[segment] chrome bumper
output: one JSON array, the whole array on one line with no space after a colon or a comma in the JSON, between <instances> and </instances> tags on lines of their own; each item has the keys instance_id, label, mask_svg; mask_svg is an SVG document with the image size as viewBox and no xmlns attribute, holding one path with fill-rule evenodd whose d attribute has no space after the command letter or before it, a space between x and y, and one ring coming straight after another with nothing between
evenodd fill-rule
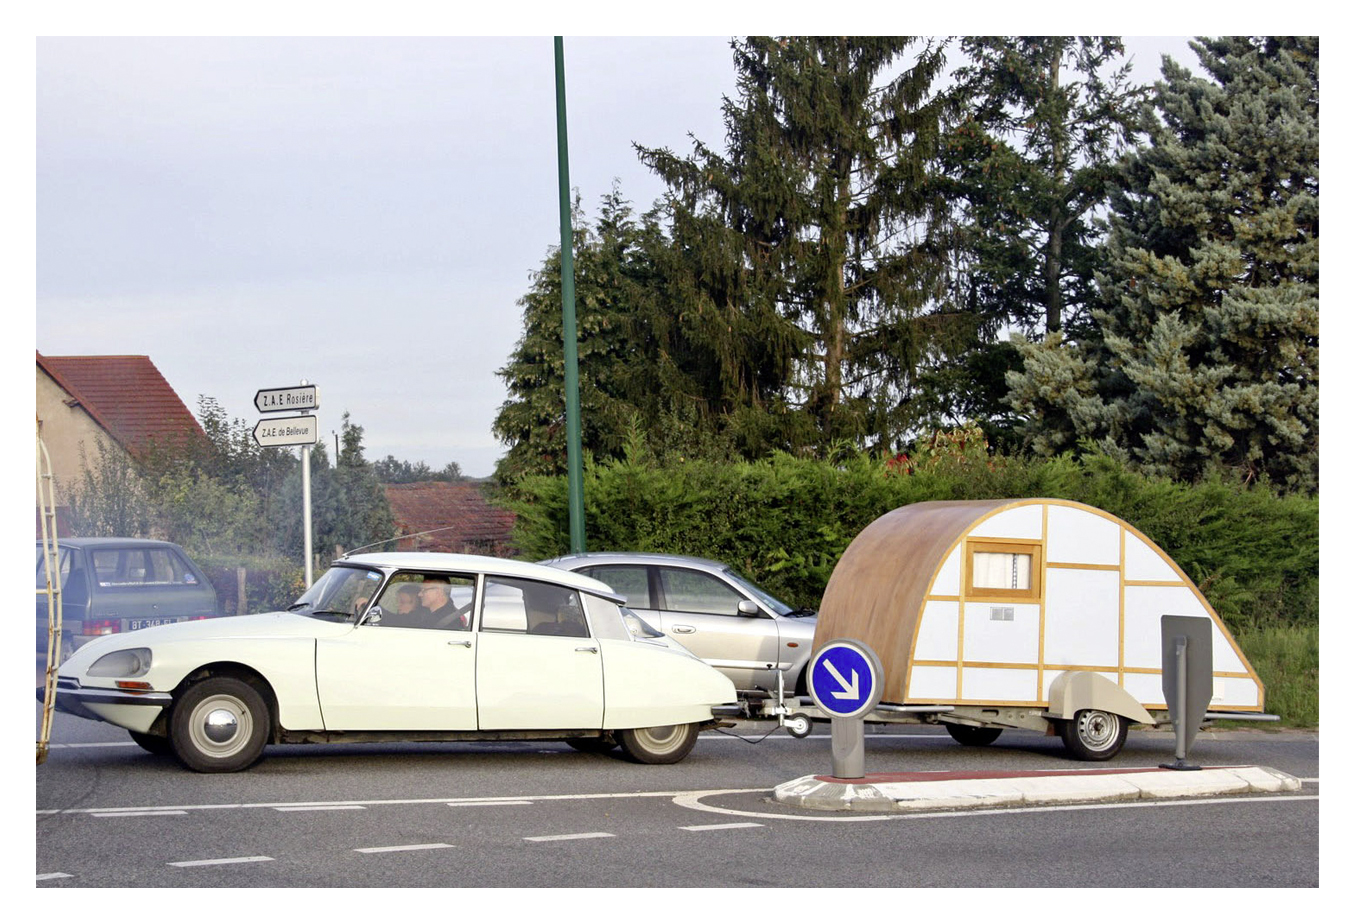
<instances>
[{"instance_id":1,"label":"chrome bumper","mask_svg":"<svg viewBox=\"0 0 1353 921\"><path fill-rule=\"evenodd\" d=\"M88 709L87 705L146 706L164 708L173 704L172 694L164 692L142 692L113 689L79 687L73 679L61 679L57 684L54 705L56 710L83 718L102 721L102 717ZM39 702L44 702L44 688L36 688L36 695Z\"/></svg>"}]
</instances>

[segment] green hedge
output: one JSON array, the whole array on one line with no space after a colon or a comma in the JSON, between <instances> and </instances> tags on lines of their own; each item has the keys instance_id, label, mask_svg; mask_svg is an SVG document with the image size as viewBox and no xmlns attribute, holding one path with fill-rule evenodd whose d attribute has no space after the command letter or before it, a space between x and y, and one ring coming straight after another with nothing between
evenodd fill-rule
<instances>
[{"instance_id":1,"label":"green hedge","mask_svg":"<svg viewBox=\"0 0 1353 921\"><path fill-rule=\"evenodd\" d=\"M724 464L699 461L662 465L627 460L589 466L584 476L587 549L670 552L727 561L789 603L817 607L834 565L856 534L882 514L904 505L926 500L1047 497L1077 501L1102 509L1132 524L1164 549L1199 586L1228 625L1236 629L1318 622L1318 498L1281 496L1263 486L1226 483L1217 479L1193 486L1137 475L1109 458L1034 460L988 458L983 450L961 450L902 463L852 457L835 464L780 455L762 461ZM519 482L504 501L517 515L515 542L526 559L540 559L568 552L567 484L564 477L528 477Z\"/></svg>"}]
</instances>

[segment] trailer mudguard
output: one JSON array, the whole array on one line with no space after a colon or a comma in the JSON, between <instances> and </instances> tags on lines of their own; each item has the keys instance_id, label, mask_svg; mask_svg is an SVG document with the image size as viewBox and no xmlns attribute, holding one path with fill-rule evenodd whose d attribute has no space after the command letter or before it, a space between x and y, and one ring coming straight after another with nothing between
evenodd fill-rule
<instances>
[{"instance_id":1,"label":"trailer mudguard","mask_svg":"<svg viewBox=\"0 0 1353 921\"><path fill-rule=\"evenodd\" d=\"M1079 710L1099 710L1115 714L1131 721L1147 725L1155 725L1156 721L1141 704L1122 688L1098 673L1086 671L1067 671L1058 676L1049 687L1047 717L1051 719L1072 719Z\"/></svg>"}]
</instances>

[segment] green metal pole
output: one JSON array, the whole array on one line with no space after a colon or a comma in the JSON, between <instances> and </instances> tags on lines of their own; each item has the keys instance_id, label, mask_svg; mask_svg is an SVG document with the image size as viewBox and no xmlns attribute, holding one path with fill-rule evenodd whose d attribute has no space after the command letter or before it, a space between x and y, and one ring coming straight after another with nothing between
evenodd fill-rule
<instances>
[{"instance_id":1,"label":"green metal pole","mask_svg":"<svg viewBox=\"0 0 1353 921\"><path fill-rule=\"evenodd\" d=\"M554 38L556 85L561 237L561 286L563 306L563 342L565 362L565 392L567 467L571 551L578 554L586 551L583 502L580 411L571 216L571 193L568 166L563 44L561 35Z\"/></svg>"}]
</instances>

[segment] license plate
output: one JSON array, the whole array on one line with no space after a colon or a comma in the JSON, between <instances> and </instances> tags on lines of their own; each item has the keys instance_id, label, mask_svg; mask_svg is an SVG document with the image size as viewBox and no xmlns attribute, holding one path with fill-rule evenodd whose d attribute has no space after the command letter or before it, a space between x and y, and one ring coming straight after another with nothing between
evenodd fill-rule
<instances>
[{"instance_id":1,"label":"license plate","mask_svg":"<svg viewBox=\"0 0 1353 921\"><path fill-rule=\"evenodd\" d=\"M178 622L176 618L144 618L142 619L133 619L129 621L129 629L133 631L144 628Z\"/></svg>"}]
</instances>

